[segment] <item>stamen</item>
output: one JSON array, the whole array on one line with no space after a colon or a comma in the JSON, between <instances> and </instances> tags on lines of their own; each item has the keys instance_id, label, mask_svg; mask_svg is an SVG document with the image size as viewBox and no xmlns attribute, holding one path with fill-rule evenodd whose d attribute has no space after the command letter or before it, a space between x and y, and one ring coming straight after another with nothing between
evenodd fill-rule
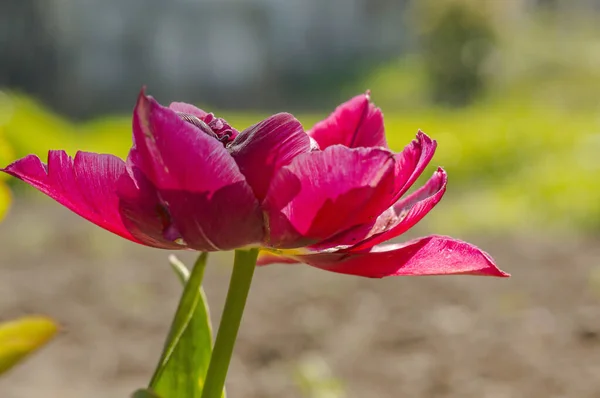
<instances>
[{"instance_id":1,"label":"stamen","mask_svg":"<svg viewBox=\"0 0 600 398\"><path fill-rule=\"evenodd\" d=\"M176 112L179 117L184 121L189 123L200 129L205 133L221 142L226 147L235 137L238 133L222 119L215 117L211 112L202 118L202 119L194 115L181 112Z\"/></svg>"},{"instance_id":2,"label":"stamen","mask_svg":"<svg viewBox=\"0 0 600 398\"><path fill-rule=\"evenodd\" d=\"M197 127L207 134L218 140L220 140L218 136L211 128L206 122L194 115L180 112L176 112L181 119Z\"/></svg>"},{"instance_id":3,"label":"stamen","mask_svg":"<svg viewBox=\"0 0 600 398\"><path fill-rule=\"evenodd\" d=\"M182 239L184 238L178 238L174 240L174 244L175 243L181 246L185 246L188 244Z\"/></svg>"}]
</instances>

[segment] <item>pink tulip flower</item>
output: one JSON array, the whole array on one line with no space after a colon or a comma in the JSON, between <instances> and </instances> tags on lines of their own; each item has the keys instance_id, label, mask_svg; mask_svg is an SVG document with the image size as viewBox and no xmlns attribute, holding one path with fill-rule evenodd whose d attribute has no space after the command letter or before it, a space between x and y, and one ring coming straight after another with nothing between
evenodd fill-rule
<instances>
[{"instance_id":1,"label":"pink tulip flower","mask_svg":"<svg viewBox=\"0 0 600 398\"><path fill-rule=\"evenodd\" d=\"M47 165L34 155L28 155L1 170L24 181L93 223L131 241L153 247L174 250L218 251L260 246L259 264L280 263L305 263L324 270L367 277L404 275L470 274L474 275L509 276L497 268L490 256L471 244L448 237L434 235L400 244L384 243L406 232L425 216L441 199L446 189L447 175L440 167L426 184L409 195L405 195L430 161L437 144L422 132L400 153L391 152L386 143L382 112L370 102L369 94L360 95L339 106L331 115L306 132L298 120L288 113L279 113L239 132L222 119L188 104L174 102L166 108L141 92L133 113L133 145L126 160L107 154L79 152L72 158L63 151L49 151Z\"/></svg>"}]
</instances>

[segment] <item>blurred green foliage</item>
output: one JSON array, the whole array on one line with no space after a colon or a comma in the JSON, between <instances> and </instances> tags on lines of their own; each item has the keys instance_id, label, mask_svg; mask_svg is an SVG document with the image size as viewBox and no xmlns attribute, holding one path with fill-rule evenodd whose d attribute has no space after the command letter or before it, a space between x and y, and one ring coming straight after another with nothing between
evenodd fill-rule
<instances>
[{"instance_id":1,"label":"blurred green foliage","mask_svg":"<svg viewBox=\"0 0 600 398\"><path fill-rule=\"evenodd\" d=\"M593 113L576 113L556 110L552 112L542 109L522 108L518 106L496 104L474 107L455 112L434 110L407 115L387 117L386 126L392 146L398 148L406 140L405 133L420 127L438 141L439 145L433 164L444 166L450 176L446 203L429 218L440 227L451 226L453 230L459 229L476 230L504 230L517 229L534 231L549 228L557 229L572 228L592 230L600 228L600 187L596 179L600 164L596 154L600 151L600 117Z\"/></svg>"},{"instance_id":2,"label":"blurred green foliage","mask_svg":"<svg viewBox=\"0 0 600 398\"><path fill-rule=\"evenodd\" d=\"M324 359L316 354L307 354L299 359L295 367L294 378L297 385L305 397L310 398L342 398L346 397L345 390L342 381L335 377L330 367Z\"/></svg>"},{"instance_id":3,"label":"blurred green foliage","mask_svg":"<svg viewBox=\"0 0 600 398\"><path fill-rule=\"evenodd\" d=\"M58 330L56 323L49 318L37 316L29 316L7 322L0 323L0 374L4 373L26 357L43 346L54 337Z\"/></svg>"},{"instance_id":4,"label":"blurred green foliage","mask_svg":"<svg viewBox=\"0 0 600 398\"><path fill-rule=\"evenodd\" d=\"M131 398L161 398L161 397L152 391L147 389L141 389L134 392Z\"/></svg>"},{"instance_id":5,"label":"blurred green foliage","mask_svg":"<svg viewBox=\"0 0 600 398\"><path fill-rule=\"evenodd\" d=\"M444 0L444 4L465 3L485 6L488 22L494 27L495 47L481 67L486 78L487 91L468 107L445 108L432 104L429 94L433 82L427 68L428 57L417 53L393 60L367 73L340 92L342 100L370 88L374 100L385 112L387 137L392 148L399 150L412 139L419 128L438 141L438 150L427 175L439 164L449 172L449 185L445 200L424 221L430 229L442 233L509 230L550 231L600 231L600 187L596 177L600 168L600 107L600 69L597 49L600 45L600 28L592 16L544 13L520 19L510 9L492 0ZM104 117L81 124L75 124L53 114L30 98L13 93L0 96L0 159L3 163L32 152L44 157L47 149L65 149L73 154L77 149L113 153L125 158L131 142L131 115ZM267 114L223 112L215 111L239 129L263 119ZM298 114L306 129L327 114Z\"/></svg>"},{"instance_id":6,"label":"blurred green foliage","mask_svg":"<svg viewBox=\"0 0 600 398\"><path fill-rule=\"evenodd\" d=\"M426 219L444 232L508 229L578 228L600 229L600 185L596 181L600 165L597 155L600 151L600 117L594 112L583 110L578 112L522 105L518 102L495 100L466 108L451 110L432 107L389 112L384 108L388 141L393 149L400 150L412 139L419 128L438 141L438 151L429 170L440 164L449 172L448 198ZM6 115L0 127L4 140L11 146L10 156L15 158L34 153L45 159L47 149L65 149L72 154L77 150L114 153L125 158L131 142L131 120L129 116L104 118L81 124L73 124L53 114L31 99L18 95L5 97L1 113ZM235 126L242 128L258 121L266 115L229 112L218 112ZM307 129L326 114L306 114L298 116ZM378 92L373 92L374 101L378 102Z\"/></svg>"},{"instance_id":7,"label":"blurred green foliage","mask_svg":"<svg viewBox=\"0 0 600 398\"><path fill-rule=\"evenodd\" d=\"M481 3L464 0L427 0L415 2L415 10L416 32L419 38L421 52L424 62L424 70L428 78L431 98L437 103L454 106L461 106L469 103L478 95L482 93L485 83L483 72L483 65L494 47L495 35L491 21L485 13Z\"/></svg>"},{"instance_id":8,"label":"blurred green foliage","mask_svg":"<svg viewBox=\"0 0 600 398\"><path fill-rule=\"evenodd\" d=\"M0 219L1 221L4 217L10 205L11 199L12 199L11 192L9 188L5 182L0 180Z\"/></svg>"}]
</instances>

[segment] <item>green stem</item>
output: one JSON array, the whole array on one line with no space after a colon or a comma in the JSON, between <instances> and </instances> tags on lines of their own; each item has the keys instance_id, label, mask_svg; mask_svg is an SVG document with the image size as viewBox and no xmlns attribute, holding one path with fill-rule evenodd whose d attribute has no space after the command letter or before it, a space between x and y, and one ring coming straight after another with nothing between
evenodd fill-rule
<instances>
[{"instance_id":1,"label":"green stem","mask_svg":"<svg viewBox=\"0 0 600 398\"><path fill-rule=\"evenodd\" d=\"M226 377L246 302L255 269L258 253L258 249L250 249L248 250L236 250L233 269L228 292L220 324L205 381L201 398L221 398Z\"/></svg>"}]
</instances>

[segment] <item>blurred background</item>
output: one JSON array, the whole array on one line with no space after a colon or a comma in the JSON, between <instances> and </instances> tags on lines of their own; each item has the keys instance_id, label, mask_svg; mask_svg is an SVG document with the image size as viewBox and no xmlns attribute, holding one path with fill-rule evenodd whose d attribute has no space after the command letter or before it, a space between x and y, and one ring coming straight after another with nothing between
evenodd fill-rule
<instances>
[{"instance_id":1,"label":"blurred background","mask_svg":"<svg viewBox=\"0 0 600 398\"><path fill-rule=\"evenodd\" d=\"M600 158L600 0L127 0L1 0L0 5L0 164L34 152L44 158L48 149L86 150L126 155L131 141L131 111L142 85L161 102L187 101L218 114L240 130L275 111L294 111L307 129L341 102L368 89L385 114L388 142L399 151L422 129L439 142L438 152L422 181L440 164L450 177L446 198L405 238L432 233L447 234L474 242L489 252L513 279L495 280L464 277L399 278L368 280L331 274L301 266L271 266L258 271L229 377L230 397L349 398L368 397L481 398L583 398L600 396ZM2 176L0 182L0 209L11 208L0 225L0 320L31 313L49 314L62 324L62 335L46 349L0 380L1 398L47 397L124 397L147 382L157 360L181 289L167 264L167 253L134 245L89 224L22 183ZM213 255L206 286L216 323L225 294L231 255Z\"/></svg>"}]
</instances>

